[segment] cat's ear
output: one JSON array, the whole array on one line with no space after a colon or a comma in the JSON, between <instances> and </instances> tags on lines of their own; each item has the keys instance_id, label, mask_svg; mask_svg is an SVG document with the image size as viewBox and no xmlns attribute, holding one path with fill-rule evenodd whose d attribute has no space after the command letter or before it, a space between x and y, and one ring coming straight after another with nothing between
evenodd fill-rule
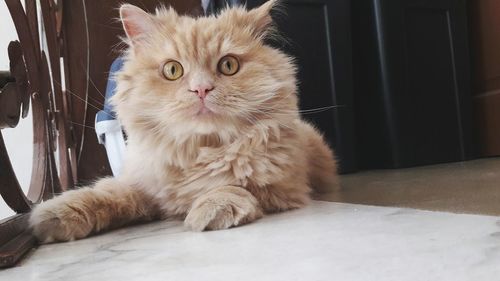
<instances>
[{"instance_id":1,"label":"cat's ear","mask_svg":"<svg viewBox=\"0 0 500 281\"><path fill-rule=\"evenodd\" d=\"M155 28L153 16L149 14L140 8L136 6L129 4L125 4L120 7L120 18L123 25L124 30L127 36L132 44L139 42L143 38Z\"/></svg>"},{"instance_id":2,"label":"cat's ear","mask_svg":"<svg viewBox=\"0 0 500 281\"><path fill-rule=\"evenodd\" d=\"M269 31L273 24L273 21L270 14L272 10L279 6L279 0L269 0L260 6L249 11L248 14L250 20L251 20L254 27L254 35L257 37L265 37Z\"/></svg>"}]
</instances>

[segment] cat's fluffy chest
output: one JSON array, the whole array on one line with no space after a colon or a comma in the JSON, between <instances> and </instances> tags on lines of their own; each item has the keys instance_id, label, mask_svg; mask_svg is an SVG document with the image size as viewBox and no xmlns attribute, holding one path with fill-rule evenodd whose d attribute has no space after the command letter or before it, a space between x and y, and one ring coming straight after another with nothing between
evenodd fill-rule
<instances>
[{"instance_id":1,"label":"cat's fluffy chest","mask_svg":"<svg viewBox=\"0 0 500 281\"><path fill-rule=\"evenodd\" d=\"M199 147L193 166L190 168L205 173L207 177L213 177L219 175L232 178L236 182L243 186L250 184L257 186L263 186L271 184L274 181L280 180L283 175L282 170L286 169L287 163L290 163L290 158L299 156L298 147L298 137L294 130L281 128L278 124L267 124L267 126L257 127L243 134L237 139L229 144L218 147Z\"/></svg>"},{"instance_id":2,"label":"cat's fluffy chest","mask_svg":"<svg viewBox=\"0 0 500 281\"><path fill-rule=\"evenodd\" d=\"M262 189L269 188L275 182L282 181L285 175L284 171L291 162L291 157L301 157L301 153L293 138L282 139L274 135L270 137L270 133L266 130L253 132L227 145L218 147L199 147L191 165L183 167L169 165L165 167L165 177L166 183L157 194L159 194L160 204L168 214L184 214L190 206L181 202L189 202L212 189L228 185L246 188L250 186Z\"/></svg>"},{"instance_id":3,"label":"cat's fluffy chest","mask_svg":"<svg viewBox=\"0 0 500 281\"><path fill-rule=\"evenodd\" d=\"M299 161L303 156L299 144L300 140L295 130L282 128L277 124L269 124L245 132L231 142L220 145L198 146L188 142L183 146L174 146L166 144L153 146L148 144L140 149L136 147L130 147L137 161L134 161L135 170L141 171L136 179L145 190L156 197L160 205L165 206L166 212L180 214L185 212L188 205L179 202L190 202L199 195L213 188L229 185L245 187L249 185L256 187L265 188L275 182L281 181L285 175L284 171L294 160ZM169 210L173 206L178 206L174 209Z\"/></svg>"}]
</instances>

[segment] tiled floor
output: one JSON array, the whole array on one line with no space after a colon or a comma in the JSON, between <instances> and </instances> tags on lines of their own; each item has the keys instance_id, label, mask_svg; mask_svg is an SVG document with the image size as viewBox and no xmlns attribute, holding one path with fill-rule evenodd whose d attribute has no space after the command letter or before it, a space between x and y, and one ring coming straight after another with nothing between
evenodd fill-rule
<instances>
[{"instance_id":1,"label":"tiled floor","mask_svg":"<svg viewBox=\"0 0 500 281\"><path fill-rule=\"evenodd\" d=\"M344 281L409 280L472 280L500 280L500 216L500 182L500 158L399 170L372 171L342 176L342 190L321 195L319 199L346 203L315 201L308 208L266 217L249 225L228 230L199 233L187 232L179 221L159 222L126 228L74 242L42 246L15 268L0 271L0 280L96 280L242 280L340 280ZM418 209L439 210L439 212Z\"/></svg>"}]
</instances>

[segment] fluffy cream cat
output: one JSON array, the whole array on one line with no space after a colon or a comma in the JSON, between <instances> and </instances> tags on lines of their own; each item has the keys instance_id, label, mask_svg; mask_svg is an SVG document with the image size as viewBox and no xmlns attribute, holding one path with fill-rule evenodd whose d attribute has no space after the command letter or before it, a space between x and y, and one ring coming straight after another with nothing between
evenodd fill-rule
<instances>
[{"instance_id":1,"label":"fluffy cream cat","mask_svg":"<svg viewBox=\"0 0 500 281\"><path fill-rule=\"evenodd\" d=\"M112 102L128 135L126 157L121 177L100 179L93 186L67 192L36 207L30 218L34 233L41 242L64 241L82 238L94 233L133 222L164 218L183 218L186 226L195 231L223 229L248 223L259 218L264 214L302 207L308 202L311 188L320 189L331 188L337 185L335 162L331 151L317 131L300 118L297 106L297 92L293 59L276 49L264 44L263 40L270 34L272 23L269 13L277 1L270 1L258 8L248 11L242 7L228 8L216 16L193 18L179 15L172 9L158 9L154 16L134 6L126 4L121 7L120 14L128 39L124 67L117 77L118 89Z\"/></svg>"}]
</instances>

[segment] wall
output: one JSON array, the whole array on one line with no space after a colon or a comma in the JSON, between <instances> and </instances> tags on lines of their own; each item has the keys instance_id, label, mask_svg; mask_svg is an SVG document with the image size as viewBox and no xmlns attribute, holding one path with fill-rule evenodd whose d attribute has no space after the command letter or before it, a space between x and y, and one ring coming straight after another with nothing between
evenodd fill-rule
<instances>
[{"instance_id":1,"label":"wall","mask_svg":"<svg viewBox=\"0 0 500 281\"><path fill-rule=\"evenodd\" d=\"M498 27L500 24L500 1L496 0L483 0L479 1L469 1L470 47L472 52L473 72L474 76L473 103L476 116L476 127L478 131L479 151L481 156L500 156L500 150L500 51L500 30Z\"/></svg>"}]
</instances>

